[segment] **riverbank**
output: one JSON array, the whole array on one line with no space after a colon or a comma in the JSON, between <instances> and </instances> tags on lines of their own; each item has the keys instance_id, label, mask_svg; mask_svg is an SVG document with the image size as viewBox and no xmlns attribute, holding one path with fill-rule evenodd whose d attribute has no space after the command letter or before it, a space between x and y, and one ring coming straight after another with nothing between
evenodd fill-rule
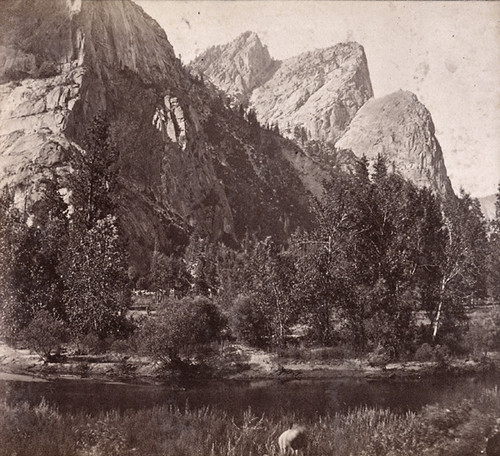
<instances>
[{"instance_id":1,"label":"riverbank","mask_svg":"<svg viewBox=\"0 0 500 456\"><path fill-rule=\"evenodd\" d=\"M414 456L437 456L445 454L451 456L475 455L485 450L487 438L492 434L500 406L500 394L498 388L476 390L466 399L455 397L437 405L428 405L415 412L398 413L385 408L361 406L341 412L334 412L307 418L289 410L271 409L264 414L256 413L249 408L235 416L213 407L192 408L173 405L158 405L138 409L112 410L91 415L84 411L61 409L44 400L33 404L0 402L0 456L74 456L133 456L137 455L172 456L201 454L209 456L229 456L240 455L271 456L279 454L278 436L294 422L302 424L308 437L302 455L330 455L345 456L356 455L375 456L383 454Z\"/></svg>"},{"instance_id":2,"label":"riverbank","mask_svg":"<svg viewBox=\"0 0 500 456\"><path fill-rule=\"evenodd\" d=\"M500 371L500 353L492 353L482 361L470 359L450 359L445 362L429 361L425 362L419 361L397 362L380 365L375 365L368 359L349 359L305 362L291 359L281 358L274 354L235 344L226 345L220 352L207 357L202 364L183 365L174 370L166 368L144 357L123 355L118 353L108 353L100 355L78 355L64 354L58 363L45 363L36 355L25 349L15 349L0 342L0 379L49 380L59 378L89 378L97 380L108 380L139 383L150 383L165 382L182 377L204 379L202 378L237 380L265 380L272 379L289 380L293 379L300 380L350 377L355 378L375 379L398 378L407 379L446 375L450 376L473 375L494 371Z\"/></svg>"}]
</instances>

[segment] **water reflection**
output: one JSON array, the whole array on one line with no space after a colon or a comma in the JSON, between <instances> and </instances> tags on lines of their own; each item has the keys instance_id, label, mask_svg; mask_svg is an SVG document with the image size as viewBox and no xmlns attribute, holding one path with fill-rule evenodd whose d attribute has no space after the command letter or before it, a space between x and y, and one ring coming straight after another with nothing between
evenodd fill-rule
<instances>
[{"instance_id":1,"label":"water reflection","mask_svg":"<svg viewBox=\"0 0 500 456\"><path fill-rule=\"evenodd\" d=\"M9 404L26 401L35 405L43 398L63 411L82 411L92 413L114 409L120 410L137 409L167 404L183 407L187 405L192 409L207 406L221 409L234 416L239 416L250 407L255 414L273 415L292 412L305 418L337 412L364 405L391 409L397 412L416 410L429 403L438 403L450 400L466 398L481 388L498 386L499 380L495 377L490 376L477 379L465 378L454 379L436 378L417 381L352 379L242 382L230 381L216 381L187 383L181 388L174 389L168 386L150 385L134 385L114 383L100 383L88 380L59 380L43 383L16 381L0 381L0 398L5 398Z\"/></svg>"}]
</instances>

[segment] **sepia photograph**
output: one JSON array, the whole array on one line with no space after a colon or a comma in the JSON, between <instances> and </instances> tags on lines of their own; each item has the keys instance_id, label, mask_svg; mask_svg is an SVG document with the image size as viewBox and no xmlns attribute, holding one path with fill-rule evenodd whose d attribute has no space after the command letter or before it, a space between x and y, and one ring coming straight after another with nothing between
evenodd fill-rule
<instances>
[{"instance_id":1,"label":"sepia photograph","mask_svg":"<svg viewBox=\"0 0 500 456\"><path fill-rule=\"evenodd\" d=\"M0 456L500 456L500 1L177 0L0 0Z\"/></svg>"}]
</instances>

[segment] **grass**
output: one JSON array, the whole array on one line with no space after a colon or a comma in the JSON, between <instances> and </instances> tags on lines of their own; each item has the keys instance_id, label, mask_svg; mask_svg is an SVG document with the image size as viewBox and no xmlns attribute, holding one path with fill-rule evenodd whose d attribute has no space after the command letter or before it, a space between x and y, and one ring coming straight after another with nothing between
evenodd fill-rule
<instances>
[{"instance_id":1,"label":"grass","mask_svg":"<svg viewBox=\"0 0 500 456\"><path fill-rule=\"evenodd\" d=\"M301 421L295 416L256 416L249 409L237 419L215 409L205 408L194 410L165 406L133 411L103 413L94 415L79 413L62 413L43 401L37 406L0 404L0 455L33 456L91 456L147 456L249 456L278 455L277 438L291 423ZM318 417L305 423L309 434L309 444L304 455L368 456L387 455L399 456L476 455L484 448L485 440L500 412L500 392L496 389L478 392L473 400L449 403L443 406L427 406L418 413L397 414L390 411L370 408L359 408L346 413Z\"/></svg>"}]
</instances>

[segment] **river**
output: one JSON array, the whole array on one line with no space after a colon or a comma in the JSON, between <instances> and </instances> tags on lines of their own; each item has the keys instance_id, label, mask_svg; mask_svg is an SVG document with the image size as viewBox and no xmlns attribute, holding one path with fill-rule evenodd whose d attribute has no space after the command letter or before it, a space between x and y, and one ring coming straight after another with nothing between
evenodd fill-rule
<instances>
[{"instance_id":1,"label":"river","mask_svg":"<svg viewBox=\"0 0 500 456\"><path fill-rule=\"evenodd\" d=\"M167 404L194 409L207 406L221 409L236 418L249 408L256 414L276 415L285 412L292 412L305 419L342 411L361 406L371 406L390 409L396 412L415 411L428 404L441 403L459 398L467 398L482 388L499 387L500 379L496 376L485 376L477 378L428 378L421 380L382 379L374 380L351 378L324 380L258 381L215 381L186 383L176 388L163 385L142 385L81 380L58 380L39 382L17 380L0 380L0 397L12 404L25 401L35 405L43 398L63 411L82 411L89 413L113 410L138 409Z\"/></svg>"}]
</instances>

